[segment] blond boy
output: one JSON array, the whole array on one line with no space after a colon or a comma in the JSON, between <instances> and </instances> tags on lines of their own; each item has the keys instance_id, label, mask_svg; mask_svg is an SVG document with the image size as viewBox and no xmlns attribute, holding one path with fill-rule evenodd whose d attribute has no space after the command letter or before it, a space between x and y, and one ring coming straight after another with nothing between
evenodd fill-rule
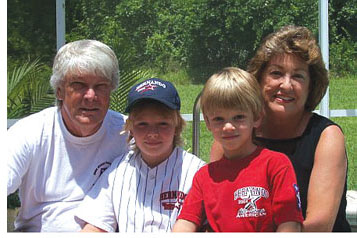
<instances>
[{"instance_id":1,"label":"blond boy","mask_svg":"<svg viewBox=\"0 0 357 238\"><path fill-rule=\"evenodd\" d=\"M283 154L260 147L253 142L254 129L260 126L263 108L261 92L258 84L252 75L240 69L229 67L210 77L203 90L201 98L201 107L207 127L211 132L215 140L220 143L224 151L224 157L220 160L206 165L196 173L192 187L186 199L173 231L196 231L207 218L210 230L217 232L237 232L260 231L264 232L279 231L301 231L302 216L298 189L294 170L288 158Z\"/></svg>"}]
</instances>

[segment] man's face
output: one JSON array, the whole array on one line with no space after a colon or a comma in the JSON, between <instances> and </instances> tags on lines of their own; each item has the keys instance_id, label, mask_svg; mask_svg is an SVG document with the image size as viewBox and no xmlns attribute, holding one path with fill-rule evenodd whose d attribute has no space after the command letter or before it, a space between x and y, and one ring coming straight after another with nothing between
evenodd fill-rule
<instances>
[{"instance_id":1,"label":"man's face","mask_svg":"<svg viewBox=\"0 0 357 238\"><path fill-rule=\"evenodd\" d=\"M112 87L110 81L102 77L89 74L83 74L79 75L72 75L66 76L63 84L57 89L57 98L63 102L62 104L61 111L64 122L67 128L73 135L82 137L94 134L100 127L103 121L109 107L110 95Z\"/></svg>"}]
</instances>

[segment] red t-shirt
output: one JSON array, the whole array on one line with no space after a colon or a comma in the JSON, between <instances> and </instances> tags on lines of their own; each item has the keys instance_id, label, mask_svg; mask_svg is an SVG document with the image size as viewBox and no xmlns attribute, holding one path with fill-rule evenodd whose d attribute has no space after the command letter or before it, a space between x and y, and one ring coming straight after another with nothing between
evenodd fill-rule
<instances>
[{"instance_id":1,"label":"red t-shirt","mask_svg":"<svg viewBox=\"0 0 357 238\"><path fill-rule=\"evenodd\" d=\"M221 160L208 164L200 169L196 174L193 180L192 188L186 198L178 219L184 219L195 223L200 227L206 218L213 231L220 232L235 232L260 231L265 232L276 231L278 225L287 221L303 222L300 199L294 170L290 161L286 155L263 148L258 147L257 150L250 155L242 159L230 160L223 158Z\"/></svg>"}]
</instances>

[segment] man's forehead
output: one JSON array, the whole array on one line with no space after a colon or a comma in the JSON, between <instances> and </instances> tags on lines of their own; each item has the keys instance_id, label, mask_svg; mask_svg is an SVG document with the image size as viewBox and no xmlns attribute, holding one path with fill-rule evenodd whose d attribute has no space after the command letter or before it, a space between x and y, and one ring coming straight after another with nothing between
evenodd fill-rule
<instances>
[{"instance_id":1,"label":"man's forehead","mask_svg":"<svg viewBox=\"0 0 357 238\"><path fill-rule=\"evenodd\" d=\"M109 81L108 79L103 76L99 74L91 73L70 73L65 76L65 80L70 82L71 81L79 80L82 81L91 81L95 79L97 81Z\"/></svg>"}]
</instances>

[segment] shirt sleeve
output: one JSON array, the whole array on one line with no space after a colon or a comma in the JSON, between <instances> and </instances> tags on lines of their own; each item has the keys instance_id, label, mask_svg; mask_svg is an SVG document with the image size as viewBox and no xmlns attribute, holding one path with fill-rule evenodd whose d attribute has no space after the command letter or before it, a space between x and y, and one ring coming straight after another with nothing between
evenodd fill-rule
<instances>
[{"instance_id":1,"label":"shirt sleeve","mask_svg":"<svg viewBox=\"0 0 357 238\"><path fill-rule=\"evenodd\" d=\"M8 151L7 160L7 195L14 193L18 189L21 184L23 176L25 175L29 167L32 156L32 146L27 142L29 141L28 136L24 131L23 124L21 120L14 125L7 131L7 141L6 139L7 147L7 153ZM35 141L32 142L35 143Z\"/></svg>"},{"instance_id":2,"label":"shirt sleeve","mask_svg":"<svg viewBox=\"0 0 357 238\"><path fill-rule=\"evenodd\" d=\"M198 226L201 226L204 218L204 210L203 195L200 180L203 168L201 168L195 175L193 179L192 186L186 198L185 198L183 206L181 211L177 219L182 219L190 221L194 223Z\"/></svg>"},{"instance_id":3,"label":"shirt sleeve","mask_svg":"<svg viewBox=\"0 0 357 238\"><path fill-rule=\"evenodd\" d=\"M116 174L117 163L113 163L100 177L93 187L88 193L79 207L76 213L76 218L102 229L108 232L114 232L117 228L117 221L114 210L114 206L112 198L112 192Z\"/></svg>"},{"instance_id":4,"label":"shirt sleeve","mask_svg":"<svg viewBox=\"0 0 357 238\"><path fill-rule=\"evenodd\" d=\"M277 226L282 223L292 221L302 223L303 219L301 208L301 203L299 191L294 170L292 165L289 159L285 156L284 156L278 160L279 166L277 166L277 172L273 173L272 182L272 186L273 188L272 193L273 197L272 206L274 217L274 222Z\"/></svg>"}]
</instances>

